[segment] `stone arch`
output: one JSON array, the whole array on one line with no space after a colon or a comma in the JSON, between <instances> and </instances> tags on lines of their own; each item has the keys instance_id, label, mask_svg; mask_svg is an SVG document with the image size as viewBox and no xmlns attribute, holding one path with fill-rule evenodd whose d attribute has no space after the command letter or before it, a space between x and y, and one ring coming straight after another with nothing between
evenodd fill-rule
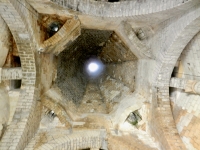
<instances>
[{"instance_id":1,"label":"stone arch","mask_svg":"<svg viewBox=\"0 0 200 150\"><path fill-rule=\"evenodd\" d=\"M9 28L13 36L16 43L21 61L22 75L22 86L20 91L20 95L19 99L13 119L5 134L2 139L0 145L0 149L6 149L10 148L19 149L24 149L28 142L32 137L38 128L39 124L40 116L40 104L37 100L37 89L35 88L36 82L36 71L34 51L34 45L32 41L32 36L28 32L28 30L21 16L25 17L26 13L21 14L19 13L21 10L25 12L27 11L25 7L18 1L14 1L16 2L6 0L1 3L0 13L2 17L5 21ZM21 130L14 130L20 126ZM13 22L17 23L17 27L14 23Z\"/></svg>"},{"instance_id":2,"label":"stone arch","mask_svg":"<svg viewBox=\"0 0 200 150\"><path fill-rule=\"evenodd\" d=\"M184 82L177 82L176 81L176 85L180 85L176 88L171 91L171 87L170 90L170 102L172 106L172 110L174 119L176 126L181 138L185 145L187 149L199 149L197 144L196 143L196 142L200 137L194 138L196 133L200 130L200 126L198 126L200 119L198 108L199 108L200 96L198 92L197 91L199 76L198 78L199 73L199 69L198 65L200 62L198 58L200 53L199 47L200 37L200 32L198 32L187 45L182 52L178 60L176 61L178 62L174 68L171 80L176 79L173 81L179 80ZM185 85L183 84L182 84L183 90L179 89L181 84L177 84L177 83L184 83L185 81ZM181 121L187 118L189 118L187 123ZM195 107L190 107L193 102ZM185 139L190 139L187 143ZM179 109L178 111L176 110ZM177 114L179 115L174 115Z\"/></svg>"},{"instance_id":3,"label":"stone arch","mask_svg":"<svg viewBox=\"0 0 200 150\"><path fill-rule=\"evenodd\" d=\"M164 37L160 40L161 44L163 42L165 43L159 45L160 53L157 58L157 62L155 68L157 69L154 71L155 75L154 81L158 81L153 83L157 88L157 96L154 96L153 102L157 100L156 105L158 109L153 110L154 112L154 120L156 117L159 123L157 127L152 121L150 126L154 126L160 130L161 135L156 135L158 139L162 135L165 139L162 143L164 149L174 149L176 144L176 149L186 149L181 140L179 136L175 136L179 134L178 133L172 116L169 99L169 84L171 76L172 71L178 58L185 47L194 36L199 32L200 28L197 27L200 25L200 9L199 5L193 7L193 11L188 12L183 16L179 16L173 23L169 22L165 22L166 26L163 31L166 38L169 35L175 38L169 39L171 38L165 39ZM169 138L174 140L165 140ZM154 130L152 127L152 131ZM176 30L176 32L173 31Z\"/></svg>"}]
</instances>

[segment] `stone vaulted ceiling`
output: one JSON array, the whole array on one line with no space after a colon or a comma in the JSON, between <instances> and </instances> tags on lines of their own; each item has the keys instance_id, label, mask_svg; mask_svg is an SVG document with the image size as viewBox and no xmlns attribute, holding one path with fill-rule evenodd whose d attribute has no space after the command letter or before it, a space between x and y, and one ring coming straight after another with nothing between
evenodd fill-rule
<instances>
[{"instance_id":1,"label":"stone vaulted ceiling","mask_svg":"<svg viewBox=\"0 0 200 150\"><path fill-rule=\"evenodd\" d=\"M166 1L156 0L57 0L0 0L0 126L0 150L103 150L200 150L200 58L200 0L170 0ZM102 64L103 71L97 76L91 76L87 71L87 65L92 60L96 60Z\"/></svg>"}]
</instances>

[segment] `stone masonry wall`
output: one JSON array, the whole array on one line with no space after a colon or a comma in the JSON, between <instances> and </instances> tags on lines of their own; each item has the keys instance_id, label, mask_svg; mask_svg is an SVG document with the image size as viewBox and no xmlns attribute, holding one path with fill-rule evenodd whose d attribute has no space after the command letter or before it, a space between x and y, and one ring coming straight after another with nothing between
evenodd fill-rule
<instances>
[{"instance_id":1,"label":"stone masonry wall","mask_svg":"<svg viewBox=\"0 0 200 150\"><path fill-rule=\"evenodd\" d=\"M174 90L172 94L171 95L171 101L173 108L173 114L179 134L187 149L190 149L197 150L200 148L199 141L200 140L198 135L199 133L200 111L200 106L199 108L200 102L200 95L197 93L193 91L193 93L185 93L189 90L186 91L180 90ZM192 86L190 87L195 88L194 83L198 83L199 77L199 64L200 62L198 56L200 55L199 46L200 34L198 33L190 42L185 48L182 53L179 59L180 61L178 66L174 73L175 78L176 77L181 77L181 79L187 83L189 83L185 81L192 81L194 82Z\"/></svg>"},{"instance_id":2,"label":"stone masonry wall","mask_svg":"<svg viewBox=\"0 0 200 150\"><path fill-rule=\"evenodd\" d=\"M107 72L105 72L113 78L119 81L123 82L124 85L130 88L131 91L134 91L136 74L137 70L137 61L129 61L121 63L113 64L112 63L107 65Z\"/></svg>"},{"instance_id":3,"label":"stone masonry wall","mask_svg":"<svg viewBox=\"0 0 200 150\"><path fill-rule=\"evenodd\" d=\"M189 12L188 12L182 16L176 17L176 22L173 17L171 20L169 20L164 23L166 27L162 31L162 33L159 38L160 44L158 42L154 46L159 49L159 53L157 57L157 62L155 68L154 72L153 70L154 81L157 80L155 84L158 88L158 108L160 116L160 125L164 128L162 129L161 129L163 133L167 138L166 139L174 137L174 142L173 140L168 140L169 145L171 149L177 149L181 146L184 150L185 149L183 144L179 137L180 136L176 136L176 130L175 125L171 116L171 112L169 100L169 80L171 76L171 73L180 54L183 49L186 45L191 39L198 31L198 30L195 26L199 25L199 5L197 5ZM178 144L174 144L175 140ZM167 123L171 122L170 125ZM174 148L174 145L178 145L176 146ZM169 39L166 37L171 37L169 38ZM163 145L165 145L164 142Z\"/></svg>"},{"instance_id":4,"label":"stone masonry wall","mask_svg":"<svg viewBox=\"0 0 200 150\"><path fill-rule=\"evenodd\" d=\"M200 145L199 143L200 139L198 135L200 134L199 132L200 130L199 123L200 125L200 120L199 116L196 116L193 112L189 112L181 107L175 104L173 106L173 113L176 124L176 126L181 137L187 149L197 150L200 149Z\"/></svg>"},{"instance_id":5,"label":"stone masonry wall","mask_svg":"<svg viewBox=\"0 0 200 150\"><path fill-rule=\"evenodd\" d=\"M0 2L0 14L7 24L15 40L18 49L21 62L22 72L22 85L20 93L19 99L13 119L10 125L4 135L0 144L0 149L5 150L9 149L22 150L26 146L28 142L32 137L37 129L39 124L38 123L40 119L40 105L37 101L37 94L35 86L36 69L35 64L35 60L33 51L34 49L33 44L31 40L31 35L29 34L25 24L19 13L24 7L19 1L15 1L12 5L9 1L5 0ZM25 15L27 14L23 14L25 19ZM15 24L12 23L15 22Z\"/></svg>"}]
</instances>

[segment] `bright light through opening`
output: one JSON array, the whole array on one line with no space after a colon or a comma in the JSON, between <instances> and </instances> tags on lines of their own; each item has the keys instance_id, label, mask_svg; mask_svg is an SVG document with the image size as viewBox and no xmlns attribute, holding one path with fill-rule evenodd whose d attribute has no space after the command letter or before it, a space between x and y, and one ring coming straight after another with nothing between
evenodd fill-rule
<instances>
[{"instance_id":1,"label":"bright light through opening","mask_svg":"<svg viewBox=\"0 0 200 150\"><path fill-rule=\"evenodd\" d=\"M58 26L56 26L52 29L56 32L58 31Z\"/></svg>"},{"instance_id":2,"label":"bright light through opening","mask_svg":"<svg viewBox=\"0 0 200 150\"><path fill-rule=\"evenodd\" d=\"M90 58L90 59L86 61L85 66L85 70L88 76L88 77L93 78L99 77L104 71L104 67L105 69L104 65L100 59L94 58Z\"/></svg>"},{"instance_id":3,"label":"bright light through opening","mask_svg":"<svg viewBox=\"0 0 200 150\"><path fill-rule=\"evenodd\" d=\"M91 62L88 66L88 68L90 72L94 72L98 71L99 67L98 64L92 62L92 64Z\"/></svg>"}]
</instances>

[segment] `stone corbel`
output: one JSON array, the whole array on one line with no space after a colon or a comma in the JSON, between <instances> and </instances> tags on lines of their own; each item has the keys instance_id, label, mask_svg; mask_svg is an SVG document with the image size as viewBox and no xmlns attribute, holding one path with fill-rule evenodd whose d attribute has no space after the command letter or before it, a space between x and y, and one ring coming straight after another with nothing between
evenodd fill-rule
<instances>
[{"instance_id":1,"label":"stone corbel","mask_svg":"<svg viewBox=\"0 0 200 150\"><path fill-rule=\"evenodd\" d=\"M194 86L193 85L195 93L200 94L200 81L198 82L196 82Z\"/></svg>"},{"instance_id":2,"label":"stone corbel","mask_svg":"<svg viewBox=\"0 0 200 150\"><path fill-rule=\"evenodd\" d=\"M196 83L198 83L198 81L192 80L187 80L186 83L185 88L185 92L192 93L196 93L195 88Z\"/></svg>"}]
</instances>

